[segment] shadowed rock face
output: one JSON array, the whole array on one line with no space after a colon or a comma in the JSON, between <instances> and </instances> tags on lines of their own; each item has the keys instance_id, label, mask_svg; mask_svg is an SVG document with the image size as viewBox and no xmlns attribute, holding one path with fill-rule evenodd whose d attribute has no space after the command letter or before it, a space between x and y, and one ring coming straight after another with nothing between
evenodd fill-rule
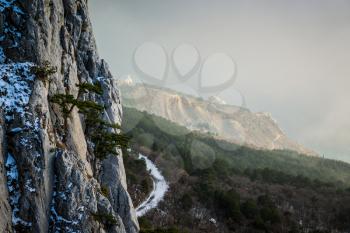
<instances>
[{"instance_id":1,"label":"shadowed rock face","mask_svg":"<svg viewBox=\"0 0 350 233\"><path fill-rule=\"evenodd\" d=\"M89 135L85 128L84 118L75 108L65 122L61 109L50 102L48 98L59 93L68 93L77 98L79 88L75 85L87 82L102 84L103 95L88 94L83 97L97 102L105 107L104 119L112 123L120 124L122 112L118 89L109 71L106 63L98 57L88 13L87 0L67 0L57 1L35 0L0 0L1 31L0 42L0 106L5 112L1 112L0 129L0 232L13 232L14 230L28 232L138 232L139 228L135 212L126 188L125 174L121 150L117 151L119 156L111 155L104 159L98 159L94 153L93 144L88 142ZM47 61L57 68L57 72L44 81L32 75L30 70L32 66L42 65ZM13 157L18 178L14 184L8 184L5 177L10 174L4 165L10 154ZM101 195L101 184L109 190L108 196Z\"/></svg>"},{"instance_id":2,"label":"shadowed rock face","mask_svg":"<svg viewBox=\"0 0 350 233\"><path fill-rule=\"evenodd\" d=\"M5 133L4 122L3 113L0 109L0 232L11 232L12 228L11 223L11 208L8 201L9 198L8 194L6 178L5 162L5 158L4 154L5 150L4 145L6 145L5 138Z\"/></svg>"}]
</instances>

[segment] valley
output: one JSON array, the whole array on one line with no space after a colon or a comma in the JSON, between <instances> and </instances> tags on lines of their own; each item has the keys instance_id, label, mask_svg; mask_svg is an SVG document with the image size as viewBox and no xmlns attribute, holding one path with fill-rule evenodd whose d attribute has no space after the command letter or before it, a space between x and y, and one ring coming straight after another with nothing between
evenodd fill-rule
<instances>
[{"instance_id":1,"label":"valley","mask_svg":"<svg viewBox=\"0 0 350 233\"><path fill-rule=\"evenodd\" d=\"M271 151L254 149L225 142L224 146L210 135L197 132L192 132L165 119L129 108L124 108L124 127L128 128L127 124L132 124L133 119L139 119L138 123L128 134L131 138L132 155L125 155L138 160L137 153L141 153L145 155L157 165L169 183L169 190L158 206L139 219L142 232L276 232L345 232L349 231L350 169L350 165L342 162L307 156L290 151L277 150ZM154 121L158 124L167 125L169 134L158 128ZM126 164L126 170L131 173L136 173L140 170L130 170ZM138 184L128 181L128 187L132 187ZM181 133L182 136L176 136L173 132ZM214 153L214 158L207 158Z\"/></svg>"}]
</instances>

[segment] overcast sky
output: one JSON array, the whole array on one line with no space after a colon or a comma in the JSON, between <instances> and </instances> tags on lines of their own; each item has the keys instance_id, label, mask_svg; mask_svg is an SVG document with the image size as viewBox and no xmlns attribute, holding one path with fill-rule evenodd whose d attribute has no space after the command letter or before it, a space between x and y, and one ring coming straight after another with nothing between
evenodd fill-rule
<instances>
[{"instance_id":1,"label":"overcast sky","mask_svg":"<svg viewBox=\"0 0 350 233\"><path fill-rule=\"evenodd\" d=\"M144 1L126 0L90 0L90 10L100 55L108 62L115 77L124 77L129 74L137 76L132 61L136 48L148 41L163 46L169 57L175 48L184 43L190 44L197 48L202 59L217 53L224 53L232 57L236 64L237 80L228 91L242 93L246 100L247 107L253 111L270 112L282 128L291 138L328 157L350 161L350 1L346 0L284 0L256 1L242 0L231 1L225 0L175 0L150 0ZM156 69L162 68L161 53L154 51ZM230 95L224 95L225 102L230 102ZM153 64L152 62L144 63L149 66Z\"/></svg>"}]
</instances>

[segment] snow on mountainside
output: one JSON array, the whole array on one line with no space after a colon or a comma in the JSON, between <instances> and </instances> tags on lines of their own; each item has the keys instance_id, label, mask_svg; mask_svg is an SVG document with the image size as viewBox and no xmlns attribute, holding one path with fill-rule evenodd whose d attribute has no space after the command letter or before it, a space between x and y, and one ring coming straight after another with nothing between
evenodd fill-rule
<instances>
[{"instance_id":1,"label":"snow on mountainside","mask_svg":"<svg viewBox=\"0 0 350 233\"><path fill-rule=\"evenodd\" d=\"M207 101L191 96L167 89L143 84L135 84L130 80L119 82L121 88L123 103L126 107L131 107L160 116L193 130L197 130L209 133L218 138L239 144L261 149L266 149L270 150L283 149L291 150L308 155L316 155L316 153L289 139L279 127L276 122L269 113L254 113L245 108L225 104L222 100L212 97Z\"/></svg>"},{"instance_id":2,"label":"snow on mountainside","mask_svg":"<svg viewBox=\"0 0 350 233\"><path fill-rule=\"evenodd\" d=\"M144 202L140 204L136 210L139 217L143 216L149 211L154 208L158 206L159 202L163 200L166 192L168 191L169 187L164 177L159 170L155 164L149 159L145 156L141 154L139 154L139 159L143 159L145 161L147 169L149 171L153 181L153 189L149 196Z\"/></svg>"}]
</instances>

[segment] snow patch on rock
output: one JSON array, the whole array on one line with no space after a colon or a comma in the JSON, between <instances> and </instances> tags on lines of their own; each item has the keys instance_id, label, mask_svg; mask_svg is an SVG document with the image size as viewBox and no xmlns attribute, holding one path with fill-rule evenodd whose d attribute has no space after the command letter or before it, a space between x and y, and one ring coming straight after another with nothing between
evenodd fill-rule
<instances>
[{"instance_id":1,"label":"snow patch on rock","mask_svg":"<svg viewBox=\"0 0 350 233\"><path fill-rule=\"evenodd\" d=\"M53 195L51 205L51 214L50 219L51 223L55 228L54 232L56 233L64 231L64 232L79 233L81 232L77 230L74 230L74 226L78 226L83 217L85 208L84 206L80 206L77 210L79 216L77 220L68 220L66 219L62 216L57 213L56 208L56 204L57 206L56 200L57 198L61 198L63 200L67 200L67 197L65 193L57 191L57 182L58 184L57 176L55 176L54 180ZM67 188L67 192L72 192L70 183Z\"/></svg>"},{"instance_id":2,"label":"snow patch on rock","mask_svg":"<svg viewBox=\"0 0 350 233\"><path fill-rule=\"evenodd\" d=\"M13 7L12 6L15 1L16 0L0 0L0 12L2 12L7 8Z\"/></svg>"},{"instance_id":3,"label":"snow patch on rock","mask_svg":"<svg viewBox=\"0 0 350 233\"><path fill-rule=\"evenodd\" d=\"M7 158L5 165L7 177L7 184L9 192L10 200L10 205L12 208L12 222L14 226L20 224L23 226L31 227L31 223L29 223L23 220L17 216L19 212L19 201L20 197L19 184L19 175L17 165L15 160L12 154L8 153Z\"/></svg>"},{"instance_id":4,"label":"snow patch on rock","mask_svg":"<svg viewBox=\"0 0 350 233\"><path fill-rule=\"evenodd\" d=\"M18 14L24 14L22 10L17 6L16 7L15 2L18 0L0 0L0 12L4 12L6 8L7 10L8 8L12 11Z\"/></svg>"},{"instance_id":5,"label":"snow patch on rock","mask_svg":"<svg viewBox=\"0 0 350 233\"><path fill-rule=\"evenodd\" d=\"M27 62L25 63L18 63L4 64L0 65L0 108L4 109L5 115L6 120L9 121L13 119L15 113L19 113L21 117L24 117L26 110L30 97L32 91L31 88L34 82L35 76L31 72L32 63Z\"/></svg>"},{"instance_id":6,"label":"snow patch on rock","mask_svg":"<svg viewBox=\"0 0 350 233\"><path fill-rule=\"evenodd\" d=\"M4 63L6 58L4 52L3 53L3 49L4 48L0 47L0 63ZM0 40L1 42L1 38Z\"/></svg>"}]
</instances>

